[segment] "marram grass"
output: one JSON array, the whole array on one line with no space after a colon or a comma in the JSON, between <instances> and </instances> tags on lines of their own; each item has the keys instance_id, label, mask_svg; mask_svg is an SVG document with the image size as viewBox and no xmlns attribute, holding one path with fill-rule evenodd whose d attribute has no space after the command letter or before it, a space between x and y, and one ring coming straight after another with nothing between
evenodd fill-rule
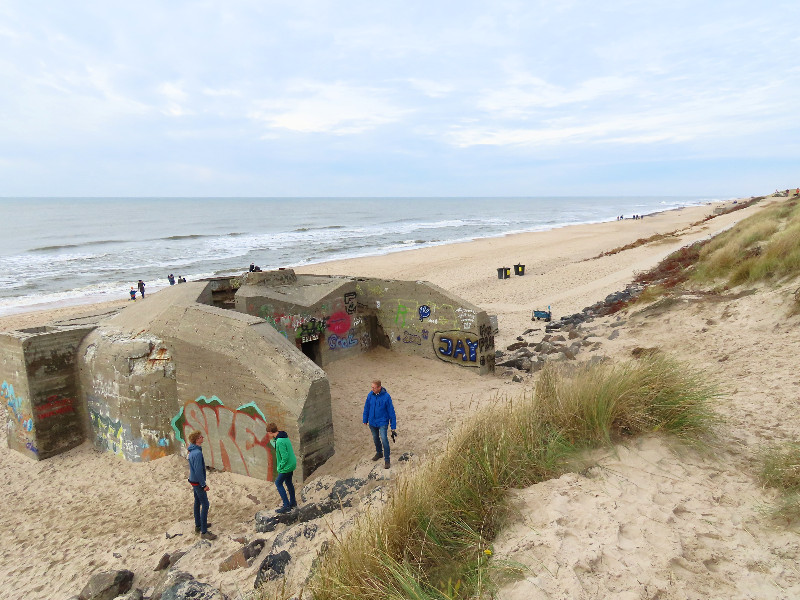
<instances>
[{"instance_id":1,"label":"marram grass","mask_svg":"<svg viewBox=\"0 0 800 600\"><path fill-rule=\"evenodd\" d=\"M761 458L760 480L766 486L774 488L779 492L779 497L772 513L777 517L790 521L797 521L800 517L800 444L790 443L765 450Z\"/></svg>"},{"instance_id":2,"label":"marram grass","mask_svg":"<svg viewBox=\"0 0 800 600\"><path fill-rule=\"evenodd\" d=\"M524 487L574 469L581 451L613 443L627 436L659 430L693 442L706 436L716 419L710 404L719 394L704 375L661 355L617 365L600 365L575 369L572 374L551 367L542 371L532 395L498 404L475 415L452 434L443 448L397 481L389 502L381 512L364 514L345 538L334 544L321 558L321 565L310 584L315 600L343 599L410 598L422 600L486 597L492 589L490 575L496 567L491 559L491 544L501 524L508 488Z\"/></svg>"}]
</instances>

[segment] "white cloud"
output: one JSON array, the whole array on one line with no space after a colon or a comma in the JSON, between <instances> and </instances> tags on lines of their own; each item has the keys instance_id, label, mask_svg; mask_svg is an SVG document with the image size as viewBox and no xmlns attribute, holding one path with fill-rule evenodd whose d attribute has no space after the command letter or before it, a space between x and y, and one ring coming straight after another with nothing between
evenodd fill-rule
<instances>
[{"instance_id":1,"label":"white cloud","mask_svg":"<svg viewBox=\"0 0 800 600\"><path fill-rule=\"evenodd\" d=\"M383 90L367 87L352 86L339 82L330 84L314 82L297 82L288 87L289 93L279 100L260 101L254 110L249 113L249 117L265 124L271 128L284 129L305 133L328 133L340 135L361 133L399 120L410 111L396 106L385 98L389 95Z\"/></svg>"}]
</instances>

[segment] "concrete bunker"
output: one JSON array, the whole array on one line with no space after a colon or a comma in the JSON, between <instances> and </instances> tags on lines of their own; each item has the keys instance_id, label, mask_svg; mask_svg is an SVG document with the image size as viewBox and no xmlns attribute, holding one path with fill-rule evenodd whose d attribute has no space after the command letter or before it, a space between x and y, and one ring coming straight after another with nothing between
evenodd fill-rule
<instances>
[{"instance_id":1,"label":"concrete bunker","mask_svg":"<svg viewBox=\"0 0 800 600\"><path fill-rule=\"evenodd\" d=\"M323 367L379 346L489 373L494 370L494 330L486 312L427 282L305 275L282 269L171 286L90 325L59 325L0 334L0 380L8 414L9 446L35 459L47 458L90 439L97 449L136 462L184 452L188 432L199 428L205 435L204 451L208 466L272 481L274 461L266 433L266 422L275 421L290 434L298 457L298 479L303 480L334 453L330 387Z\"/></svg>"}]
</instances>

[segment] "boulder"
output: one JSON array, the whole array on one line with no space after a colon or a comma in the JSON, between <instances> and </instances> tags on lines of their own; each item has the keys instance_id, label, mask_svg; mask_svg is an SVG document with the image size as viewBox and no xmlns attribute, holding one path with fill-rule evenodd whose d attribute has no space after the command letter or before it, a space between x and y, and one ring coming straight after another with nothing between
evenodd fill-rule
<instances>
[{"instance_id":1,"label":"boulder","mask_svg":"<svg viewBox=\"0 0 800 600\"><path fill-rule=\"evenodd\" d=\"M245 546L230 556L221 563L219 567L219 572L225 572L241 568L246 568L251 566L257 556L262 552L266 545L266 541L262 539L256 539Z\"/></svg>"},{"instance_id":2,"label":"boulder","mask_svg":"<svg viewBox=\"0 0 800 600\"><path fill-rule=\"evenodd\" d=\"M280 577L284 574L286 567L291 559L291 555L285 550L275 554L268 555L260 565L254 584L254 588L258 588L265 582L274 580Z\"/></svg>"},{"instance_id":3,"label":"boulder","mask_svg":"<svg viewBox=\"0 0 800 600\"><path fill-rule=\"evenodd\" d=\"M530 371L532 362L529 358L521 358L519 361L519 366L520 370L528 372Z\"/></svg>"},{"instance_id":4,"label":"boulder","mask_svg":"<svg viewBox=\"0 0 800 600\"><path fill-rule=\"evenodd\" d=\"M521 341L523 342L517 342L510 344L507 348L508 351L514 351L522 347L527 346L527 342Z\"/></svg>"},{"instance_id":5,"label":"boulder","mask_svg":"<svg viewBox=\"0 0 800 600\"><path fill-rule=\"evenodd\" d=\"M219 590L210 585L198 581L194 579L184 581L180 582L164 590L160 600L226 600L229 598Z\"/></svg>"},{"instance_id":6,"label":"boulder","mask_svg":"<svg viewBox=\"0 0 800 600\"><path fill-rule=\"evenodd\" d=\"M131 589L134 576L134 572L127 570L117 570L100 572L92 576L79 595L80 600L112 600L118 596L125 594Z\"/></svg>"},{"instance_id":7,"label":"boulder","mask_svg":"<svg viewBox=\"0 0 800 600\"><path fill-rule=\"evenodd\" d=\"M142 590L135 588L125 594L114 599L115 600L143 600L144 595Z\"/></svg>"},{"instance_id":8,"label":"boulder","mask_svg":"<svg viewBox=\"0 0 800 600\"><path fill-rule=\"evenodd\" d=\"M152 594L149 600L161 600L163 592L167 589L173 588L180 583L192 580L193 576L188 573L175 569L169 569L156 585Z\"/></svg>"},{"instance_id":9,"label":"boulder","mask_svg":"<svg viewBox=\"0 0 800 600\"><path fill-rule=\"evenodd\" d=\"M580 337L580 335L576 330L575 332L574 328L569 331L568 336L569 339L572 340L576 339Z\"/></svg>"},{"instance_id":10,"label":"boulder","mask_svg":"<svg viewBox=\"0 0 800 600\"><path fill-rule=\"evenodd\" d=\"M619 337L619 330L617 329L615 329L607 339L609 340L613 340Z\"/></svg>"}]
</instances>

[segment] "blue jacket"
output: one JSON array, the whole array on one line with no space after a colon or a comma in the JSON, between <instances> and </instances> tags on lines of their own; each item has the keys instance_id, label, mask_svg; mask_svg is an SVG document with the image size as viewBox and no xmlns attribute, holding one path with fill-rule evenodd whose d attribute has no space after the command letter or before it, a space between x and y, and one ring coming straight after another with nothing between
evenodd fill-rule
<instances>
[{"instance_id":1,"label":"blue jacket","mask_svg":"<svg viewBox=\"0 0 800 600\"><path fill-rule=\"evenodd\" d=\"M187 458L190 466L189 481L191 483L196 483L203 488L206 486L206 472L204 460L201 447L195 444L191 444L188 448L188 454Z\"/></svg>"},{"instance_id":2,"label":"blue jacket","mask_svg":"<svg viewBox=\"0 0 800 600\"><path fill-rule=\"evenodd\" d=\"M392 430L396 429L396 417L391 398L388 392L382 387L380 391L377 395L372 391L368 393L365 403L362 422L374 427L381 427L390 424Z\"/></svg>"}]
</instances>

